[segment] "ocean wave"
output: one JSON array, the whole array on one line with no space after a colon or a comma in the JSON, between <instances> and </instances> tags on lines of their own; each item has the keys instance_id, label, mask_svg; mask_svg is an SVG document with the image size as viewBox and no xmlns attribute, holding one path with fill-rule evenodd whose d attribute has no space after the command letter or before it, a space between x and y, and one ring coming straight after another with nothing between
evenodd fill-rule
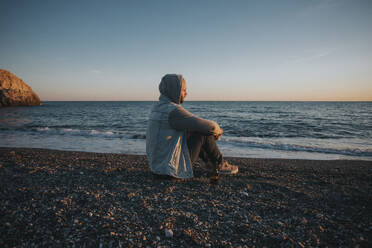
<instances>
[{"instance_id":1,"label":"ocean wave","mask_svg":"<svg viewBox=\"0 0 372 248\"><path fill-rule=\"evenodd\" d=\"M258 148L263 149L283 151L306 152L314 153L335 154L353 156L372 157L372 144L368 145L362 145L356 141L354 142L351 140L345 140L345 144L336 139L330 139L326 142L323 140L313 139L299 138L271 139L267 138L247 137L222 137L221 139L222 145L227 144L235 146L250 148Z\"/></svg>"},{"instance_id":2,"label":"ocean wave","mask_svg":"<svg viewBox=\"0 0 372 248\"><path fill-rule=\"evenodd\" d=\"M372 158L372 141L363 138L345 139L337 139L333 138L327 139L323 139L307 137L243 137L229 136L223 135L219 143L223 147L229 147L232 149L236 149L249 151L250 148L255 149L261 149L265 151L292 152L313 153L335 155L341 155L359 157L367 157ZM38 135L46 137L51 136L63 136L91 138L100 138L106 140L122 139L125 143L125 140L145 140L146 136L144 132L138 131L101 130L97 129L83 129L67 127L63 128L57 128L52 126L29 128L25 127L13 129L2 128L4 133L28 133L34 135Z\"/></svg>"},{"instance_id":3,"label":"ocean wave","mask_svg":"<svg viewBox=\"0 0 372 248\"><path fill-rule=\"evenodd\" d=\"M131 133L127 132L111 131L106 131L91 129L93 130L84 130L69 128L61 128L41 127L37 127L39 128L32 129L32 130L37 132L43 134L43 133L51 135L63 135L76 136L97 137L105 138L136 139L146 139L146 135L141 133Z\"/></svg>"}]
</instances>

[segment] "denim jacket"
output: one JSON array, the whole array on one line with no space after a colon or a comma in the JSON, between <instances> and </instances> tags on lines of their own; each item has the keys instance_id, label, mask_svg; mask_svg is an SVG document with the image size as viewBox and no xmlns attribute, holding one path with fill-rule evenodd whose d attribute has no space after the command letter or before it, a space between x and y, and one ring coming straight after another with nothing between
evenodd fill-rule
<instances>
[{"instance_id":1,"label":"denim jacket","mask_svg":"<svg viewBox=\"0 0 372 248\"><path fill-rule=\"evenodd\" d=\"M167 97L162 96L157 104L153 108L150 115L146 138L146 151L152 173L168 175L179 178L193 178L193 173L192 166L187 147L186 132L183 130L172 129L168 121L168 117L170 112L176 109L175 103L171 102Z\"/></svg>"}]
</instances>

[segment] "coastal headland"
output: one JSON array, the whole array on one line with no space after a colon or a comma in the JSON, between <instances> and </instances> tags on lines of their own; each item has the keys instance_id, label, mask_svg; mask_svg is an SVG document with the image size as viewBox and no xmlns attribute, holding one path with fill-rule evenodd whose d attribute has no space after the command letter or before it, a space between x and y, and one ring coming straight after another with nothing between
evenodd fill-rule
<instances>
[{"instance_id":1,"label":"coastal headland","mask_svg":"<svg viewBox=\"0 0 372 248\"><path fill-rule=\"evenodd\" d=\"M185 180L168 180L155 178L149 171L146 156L48 150L23 148L0 148L0 247L200 247L372 247L372 161L336 160L331 161L239 158L227 158L230 163L239 165L239 174L232 176L223 176L217 185L210 184L201 164L194 167L195 178Z\"/></svg>"},{"instance_id":2,"label":"coastal headland","mask_svg":"<svg viewBox=\"0 0 372 248\"><path fill-rule=\"evenodd\" d=\"M15 106L38 106L42 104L38 95L33 91L31 87L22 80L12 73L6 70L0 69L0 107Z\"/></svg>"}]
</instances>

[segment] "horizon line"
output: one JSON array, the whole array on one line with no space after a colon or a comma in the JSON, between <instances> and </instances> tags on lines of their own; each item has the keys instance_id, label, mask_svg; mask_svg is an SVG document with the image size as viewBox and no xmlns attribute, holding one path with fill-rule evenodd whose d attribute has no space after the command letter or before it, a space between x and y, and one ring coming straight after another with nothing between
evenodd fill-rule
<instances>
[{"instance_id":1,"label":"horizon line","mask_svg":"<svg viewBox=\"0 0 372 248\"><path fill-rule=\"evenodd\" d=\"M189 100L184 102L184 103L189 102L372 102L372 100ZM41 102L155 102L159 100L157 100L41 100Z\"/></svg>"}]
</instances>

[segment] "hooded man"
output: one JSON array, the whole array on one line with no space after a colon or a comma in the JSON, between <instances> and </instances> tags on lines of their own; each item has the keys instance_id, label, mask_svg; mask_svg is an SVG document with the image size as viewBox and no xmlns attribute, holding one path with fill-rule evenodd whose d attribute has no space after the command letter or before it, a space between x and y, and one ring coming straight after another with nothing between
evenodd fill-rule
<instances>
[{"instance_id":1,"label":"hooded man","mask_svg":"<svg viewBox=\"0 0 372 248\"><path fill-rule=\"evenodd\" d=\"M159 86L160 95L159 101L155 103L151 111L149 119L146 137L146 151L151 171L155 174L160 175L166 175L177 178L193 178L193 173L192 164L200 157L207 165L212 180L218 180L218 174L234 174L238 172L238 167L231 165L223 159L222 155L217 147L216 140L222 135L223 131L216 122L204 119L190 113L181 106L184 101L187 94L186 82L182 76L177 74L167 74L162 79Z\"/></svg>"}]
</instances>

